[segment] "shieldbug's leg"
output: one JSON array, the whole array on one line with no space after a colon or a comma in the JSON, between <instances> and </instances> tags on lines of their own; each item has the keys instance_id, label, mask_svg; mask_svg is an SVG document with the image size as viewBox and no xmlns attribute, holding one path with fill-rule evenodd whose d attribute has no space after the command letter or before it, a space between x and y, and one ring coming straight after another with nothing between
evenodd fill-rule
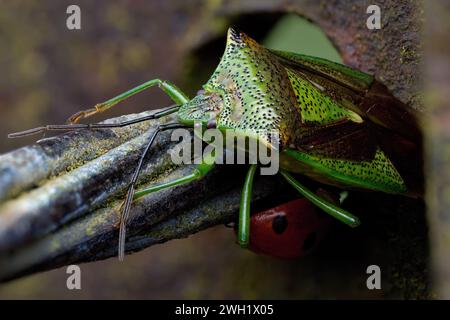
<instances>
[{"instance_id":1,"label":"shieldbug's leg","mask_svg":"<svg viewBox=\"0 0 450 320\"><path fill-rule=\"evenodd\" d=\"M117 123L109 124L104 123L84 124L78 124L56 125L48 125L35 128L20 132L8 134L8 138L17 138L21 137L35 134L47 131L65 131L85 129L97 129L118 128L149 120L157 119L165 116L175 112L179 109L179 105L175 105L165 108L165 109L150 115L130 120Z\"/></svg>"},{"instance_id":2,"label":"shieldbug's leg","mask_svg":"<svg viewBox=\"0 0 450 320\"><path fill-rule=\"evenodd\" d=\"M100 103L89 109L78 112L70 117L67 121L68 123L73 124L84 118L87 118L93 115L107 110L115 105L120 102L128 98L149 88L157 85L178 105L185 104L189 100L186 94L181 91L178 87L173 84L169 82L158 79L154 79L144 83L125 92L104 102Z\"/></svg>"},{"instance_id":3,"label":"shieldbug's leg","mask_svg":"<svg viewBox=\"0 0 450 320\"><path fill-rule=\"evenodd\" d=\"M123 260L125 252L126 226L129 215L130 208L133 201L151 193L164 189L188 183L200 179L213 169L214 165L214 156L210 154L205 155L202 163L198 164L192 173L178 179L144 189L135 192L135 187L140 170L141 169L143 160L155 138L158 131L156 131L152 136L139 162L134 174L127 193L126 198L122 206L122 214L120 224L119 243L118 252L119 260ZM163 129L158 130L162 131Z\"/></svg>"},{"instance_id":4,"label":"shieldbug's leg","mask_svg":"<svg viewBox=\"0 0 450 320\"><path fill-rule=\"evenodd\" d=\"M254 177L257 166L256 164L252 164L249 169L247 173L241 196L239 213L238 234L238 241L239 245L243 248L247 248L249 243L250 231L250 207L252 195L252 189Z\"/></svg>"},{"instance_id":5,"label":"shieldbug's leg","mask_svg":"<svg viewBox=\"0 0 450 320\"><path fill-rule=\"evenodd\" d=\"M290 184L306 198L318 207L324 211L337 219L342 222L352 227L357 227L360 223L359 219L355 216L343 209L338 207L332 203L318 196L300 183L293 177L285 171L280 171L281 174L287 181Z\"/></svg>"}]
</instances>

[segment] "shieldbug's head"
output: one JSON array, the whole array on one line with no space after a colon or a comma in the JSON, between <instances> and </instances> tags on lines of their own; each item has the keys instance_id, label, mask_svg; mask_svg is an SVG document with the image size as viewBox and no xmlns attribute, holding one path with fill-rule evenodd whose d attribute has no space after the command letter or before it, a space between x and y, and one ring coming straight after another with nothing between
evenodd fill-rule
<instances>
[{"instance_id":1,"label":"shieldbug's head","mask_svg":"<svg viewBox=\"0 0 450 320\"><path fill-rule=\"evenodd\" d=\"M206 128L215 128L217 122L216 119L223 107L223 100L219 93L214 92L210 92L202 89L198 91L197 95L191 100L187 103L181 106L179 110L178 115L179 119L184 123L189 124L200 123Z\"/></svg>"}]
</instances>

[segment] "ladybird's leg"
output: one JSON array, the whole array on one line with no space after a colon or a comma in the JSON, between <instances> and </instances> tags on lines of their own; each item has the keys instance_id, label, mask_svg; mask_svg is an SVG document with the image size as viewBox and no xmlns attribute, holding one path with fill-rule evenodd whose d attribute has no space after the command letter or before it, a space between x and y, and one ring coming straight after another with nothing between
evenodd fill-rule
<instances>
[{"instance_id":1,"label":"ladybird's leg","mask_svg":"<svg viewBox=\"0 0 450 320\"><path fill-rule=\"evenodd\" d=\"M35 134L47 131L66 131L86 129L98 129L117 128L126 126L149 120L157 119L165 116L175 112L179 109L179 106L175 105L174 106L170 106L160 111L147 116L140 117L135 119L125 121L117 123L105 123L83 124L77 124L55 125L47 125L30 129L25 131L8 134L8 138L16 138Z\"/></svg>"},{"instance_id":2,"label":"ladybird's leg","mask_svg":"<svg viewBox=\"0 0 450 320\"><path fill-rule=\"evenodd\" d=\"M77 122L82 119L107 110L118 103L140 92L156 85L162 89L176 104L180 106L184 104L189 101L187 95L181 91L178 87L171 83L170 82L158 79L154 79L144 83L125 92L104 102L97 104L92 108L78 112L70 117L67 122L72 124Z\"/></svg>"},{"instance_id":3,"label":"ladybird's leg","mask_svg":"<svg viewBox=\"0 0 450 320\"><path fill-rule=\"evenodd\" d=\"M247 248L249 243L250 231L250 207L252 195L252 191L253 181L255 173L257 166L256 164L252 164L249 169L247 174L241 195L239 214L238 233L238 241L239 245L243 248Z\"/></svg>"},{"instance_id":4,"label":"ladybird's leg","mask_svg":"<svg viewBox=\"0 0 450 320\"><path fill-rule=\"evenodd\" d=\"M122 209L122 213L120 222L119 245L118 250L119 260L123 260L125 251L126 225L131 205L133 201L146 195L166 188L177 186L191 182L200 179L213 169L214 165L214 156L210 153L205 155L201 163L197 165L192 173L180 178L144 189L135 192L135 187L142 164L142 162L157 133L156 131L151 138L150 142L140 160L131 182L124 202L121 207Z\"/></svg>"},{"instance_id":5,"label":"ladybird's leg","mask_svg":"<svg viewBox=\"0 0 450 320\"><path fill-rule=\"evenodd\" d=\"M359 219L345 210L318 196L314 193L305 187L295 179L291 175L285 171L281 170L280 173L287 181L290 184L306 198L318 207L327 213L344 223L352 227L357 227L360 223Z\"/></svg>"}]
</instances>

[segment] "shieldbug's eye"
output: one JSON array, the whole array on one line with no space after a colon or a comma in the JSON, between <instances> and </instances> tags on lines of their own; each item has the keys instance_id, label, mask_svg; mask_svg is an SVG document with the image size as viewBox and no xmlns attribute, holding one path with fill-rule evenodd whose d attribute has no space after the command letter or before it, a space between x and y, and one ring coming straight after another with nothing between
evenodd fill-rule
<instances>
[{"instance_id":1,"label":"shieldbug's eye","mask_svg":"<svg viewBox=\"0 0 450 320\"><path fill-rule=\"evenodd\" d=\"M203 89L201 89L197 91L197 95L202 95L206 93L207 92Z\"/></svg>"},{"instance_id":2,"label":"shieldbug's eye","mask_svg":"<svg viewBox=\"0 0 450 320\"><path fill-rule=\"evenodd\" d=\"M217 123L216 119L211 119L209 120L208 121L206 125L208 130L209 129L215 129L217 125Z\"/></svg>"}]
</instances>

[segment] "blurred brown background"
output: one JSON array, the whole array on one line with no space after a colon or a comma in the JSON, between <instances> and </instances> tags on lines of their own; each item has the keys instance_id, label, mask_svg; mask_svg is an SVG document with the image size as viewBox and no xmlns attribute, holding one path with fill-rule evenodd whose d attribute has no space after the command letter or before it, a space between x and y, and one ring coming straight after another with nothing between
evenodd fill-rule
<instances>
[{"instance_id":1,"label":"blurred brown background","mask_svg":"<svg viewBox=\"0 0 450 320\"><path fill-rule=\"evenodd\" d=\"M223 51L225 33L228 26L234 24L269 47L302 52L340 61L339 55L321 31L298 17L284 14L290 3L275 5L276 1L231 1L226 6L220 1L85 1L46 0L38 2L22 1L0 1L0 138L0 153L34 142L34 137L18 140L6 140L7 134L47 123L62 123L72 114L113 96L147 80L158 77L172 81L192 95L213 71ZM428 253L425 229L416 236L415 251L413 259L407 251L404 258L408 265L396 265L398 250L385 254L396 235L392 236L380 246L376 239L386 236L375 224L371 229L352 231L337 226L320 250L311 256L297 261L283 261L261 256L239 249L232 231L224 227L216 227L188 238L159 245L130 256L121 264L115 259L82 265L82 291L67 291L65 268L0 285L0 298L298 298L338 298L429 297L428 280L425 270ZM110 117L170 105L170 100L155 88L126 101L103 117ZM369 264L378 264L389 271L389 283L383 282L383 291L366 289L366 269ZM74 32L66 28L66 9L71 3L81 6L82 29ZM389 215L389 205L397 201L388 198L384 215ZM425 224L424 217L412 215L418 224ZM330 244L337 241L343 245L338 249ZM255 14L250 8L256 4L259 9ZM216 10L219 5L226 9Z\"/></svg>"}]
</instances>

